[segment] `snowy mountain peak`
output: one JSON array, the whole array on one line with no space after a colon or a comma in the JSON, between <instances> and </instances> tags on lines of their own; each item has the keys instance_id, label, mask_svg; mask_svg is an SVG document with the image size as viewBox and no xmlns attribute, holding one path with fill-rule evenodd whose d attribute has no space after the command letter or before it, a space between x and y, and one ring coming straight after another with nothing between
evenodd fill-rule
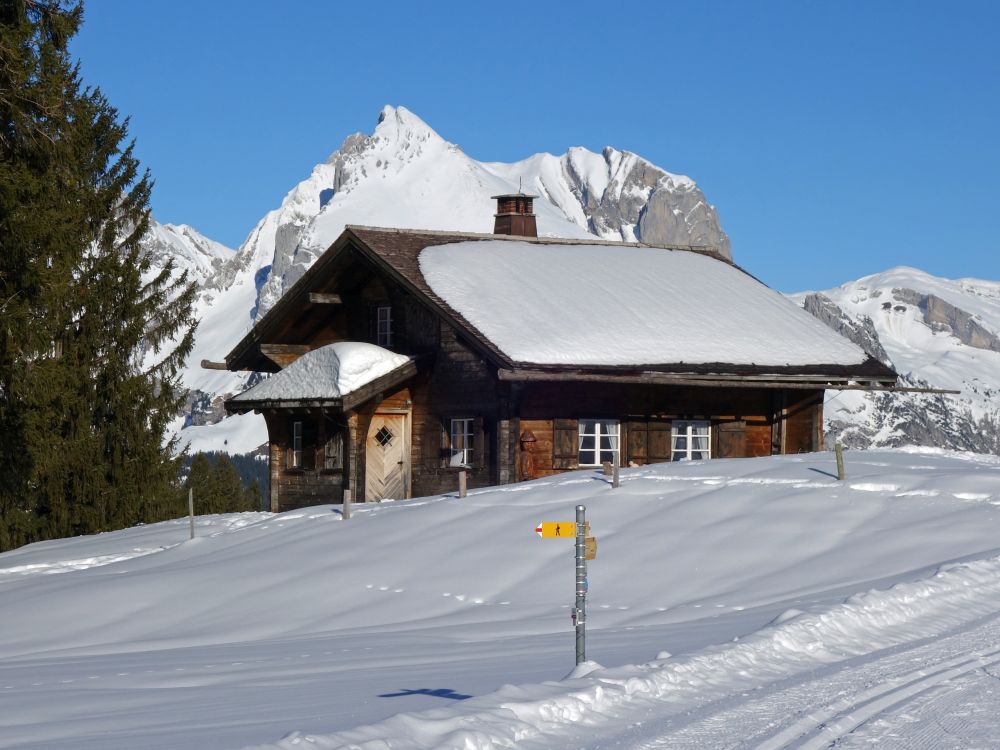
<instances>
[{"instance_id":1,"label":"snowy mountain peak","mask_svg":"<svg viewBox=\"0 0 1000 750\"><path fill-rule=\"evenodd\" d=\"M431 139L444 140L429 125L414 113L402 106L396 107L387 104L381 110L373 136L374 139L384 139L390 141L426 140Z\"/></svg>"}]
</instances>

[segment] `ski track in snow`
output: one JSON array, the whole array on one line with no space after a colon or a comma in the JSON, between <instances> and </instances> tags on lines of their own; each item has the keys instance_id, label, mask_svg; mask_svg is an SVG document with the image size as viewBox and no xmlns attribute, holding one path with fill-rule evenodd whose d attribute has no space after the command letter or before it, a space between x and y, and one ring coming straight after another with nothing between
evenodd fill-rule
<instances>
[{"instance_id":1,"label":"ski track in snow","mask_svg":"<svg viewBox=\"0 0 1000 750\"><path fill-rule=\"evenodd\" d=\"M637 750L683 750L687 748L728 748L732 750L817 750L830 747L847 748L890 747L919 749L942 748L997 747L1000 729L995 722L995 709L1000 706L1000 685L992 670L1000 664L1000 618L992 617L952 636L865 657L835 671L819 670L819 675L793 679L750 693L740 693L738 699L754 696L733 706L734 698L722 700L710 707L703 718L670 719L659 731L646 724L642 732L661 731L661 736L631 745ZM956 716L955 726L947 728L942 723ZM674 722L683 726L673 731L668 724ZM978 715L979 720L960 720Z\"/></svg>"}]
</instances>

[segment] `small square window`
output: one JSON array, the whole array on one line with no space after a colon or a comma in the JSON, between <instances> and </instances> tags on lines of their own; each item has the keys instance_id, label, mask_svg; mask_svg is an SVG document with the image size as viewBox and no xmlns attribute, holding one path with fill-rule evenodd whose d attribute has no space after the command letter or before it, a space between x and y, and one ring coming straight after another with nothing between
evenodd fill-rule
<instances>
[{"instance_id":1,"label":"small square window","mask_svg":"<svg viewBox=\"0 0 1000 750\"><path fill-rule=\"evenodd\" d=\"M375 437L376 441L384 448L391 444L394 437L393 433L384 425L376 432Z\"/></svg>"},{"instance_id":2,"label":"small square window","mask_svg":"<svg viewBox=\"0 0 1000 750\"><path fill-rule=\"evenodd\" d=\"M393 346L394 342L393 328L392 307L389 305L380 305L376 307L375 316L376 342L377 345L388 348Z\"/></svg>"},{"instance_id":3,"label":"small square window","mask_svg":"<svg viewBox=\"0 0 1000 750\"><path fill-rule=\"evenodd\" d=\"M672 438L671 442L672 450L671 461L702 460L711 458L710 439L710 422L705 420L697 421L674 421L671 430Z\"/></svg>"},{"instance_id":4,"label":"small square window","mask_svg":"<svg viewBox=\"0 0 1000 750\"><path fill-rule=\"evenodd\" d=\"M474 419L470 418L451 419L450 435L451 447L449 465L453 467L469 467L473 465L474 453Z\"/></svg>"},{"instance_id":5,"label":"small square window","mask_svg":"<svg viewBox=\"0 0 1000 750\"><path fill-rule=\"evenodd\" d=\"M302 446L303 424L300 420L293 422L293 434L291 458L290 468L301 468L303 456Z\"/></svg>"},{"instance_id":6,"label":"small square window","mask_svg":"<svg viewBox=\"0 0 1000 750\"><path fill-rule=\"evenodd\" d=\"M599 466L606 462L617 463L619 459L619 422L615 420L579 419L579 437L578 462L580 466Z\"/></svg>"}]
</instances>

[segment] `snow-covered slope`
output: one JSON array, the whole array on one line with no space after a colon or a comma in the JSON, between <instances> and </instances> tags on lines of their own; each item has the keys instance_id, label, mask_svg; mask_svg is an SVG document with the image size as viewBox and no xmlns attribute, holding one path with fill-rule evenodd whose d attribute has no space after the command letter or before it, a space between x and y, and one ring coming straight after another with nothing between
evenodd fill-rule
<instances>
[{"instance_id":1,"label":"snow-covered slope","mask_svg":"<svg viewBox=\"0 0 1000 750\"><path fill-rule=\"evenodd\" d=\"M837 482L831 453L654 465L623 470L618 490L600 472L578 471L543 480L455 495L355 506L353 519L343 523L339 506L322 506L286 513L199 517L192 542L185 519L88 537L42 542L0 555L0 747L24 750L168 750L276 743L278 748L433 748L786 747L750 737L814 715L816 706L771 699L790 685L791 700L817 699L800 681L827 684L831 702L906 685L881 668L885 648L903 654L907 673L941 660L941 652L906 652L951 633L968 634L1000 609L1000 458L930 450L847 452L847 481ZM589 568L587 664L566 680L574 665L572 542L535 536L538 521L572 520L576 504L584 504L599 548ZM981 669L996 651L995 638L965 661ZM746 712L745 720L715 720L720 711ZM960 747L925 739L921 742L892 747Z\"/></svg>"},{"instance_id":2,"label":"snow-covered slope","mask_svg":"<svg viewBox=\"0 0 1000 750\"><path fill-rule=\"evenodd\" d=\"M890 362L901 375L901 384L962 391L959 395L828 393L826 409L827 431L842 437L847 445L890 446L908 444L932 445L994 453L1000 451L1000 282L972 279L948 280L909 267L898 267L819 293L800 293L792 297L833 328L838 329L877 356Z\"/></svg>"},{"instance_id":3,"label":"snow-covered slope","mask_svg":"<svg viewBox=\"0 0 1000 750\"><path fill-rule=\"evenodd\" d=\"M712 206L690 178L672 174L631 153L608 148L601 155L576 147L561 156L538 154L515 164L483 163L474 160L404 107L384 107L373 133L347 136L340 148L286 195L279 207L264 215L232 258L207 277L197 311L201 323L183 382L193 391L188 416L177 420L176 427L219 419L221 398L247 386L247 375L200 369L201 360L219 361L340 234L346 224L483 232L492 232L496 194L522 191L540 194L535 204L539 234L570 238L598 237L664 244L696 244L713 246L729 256L729 241ZM263 422L259 422L260 442L267 440Z\"/></svg>"}]
</instances>

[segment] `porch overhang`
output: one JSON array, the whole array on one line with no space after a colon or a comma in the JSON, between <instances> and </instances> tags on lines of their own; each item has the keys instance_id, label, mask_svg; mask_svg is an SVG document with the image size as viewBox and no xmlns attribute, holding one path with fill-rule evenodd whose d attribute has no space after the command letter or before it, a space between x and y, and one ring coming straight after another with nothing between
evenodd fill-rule
<instances>
[{"instance_id":1,"label":"porch overhang","mask_svg":"<svg viewBox=\"0 0 1000 750\"><path fill-rule=\"evenodd\" d=\"M239 414L272 410L296 411L323 410L347 413L354 410L370 400L402 384L417 374L418 369L416 360L412 359L393 370L375 379L356 390L339 397L333 398L316 397L291 399L244 399L232 398L225 401L224 406L228 414Z\"/></svg>"}]
</instances>

